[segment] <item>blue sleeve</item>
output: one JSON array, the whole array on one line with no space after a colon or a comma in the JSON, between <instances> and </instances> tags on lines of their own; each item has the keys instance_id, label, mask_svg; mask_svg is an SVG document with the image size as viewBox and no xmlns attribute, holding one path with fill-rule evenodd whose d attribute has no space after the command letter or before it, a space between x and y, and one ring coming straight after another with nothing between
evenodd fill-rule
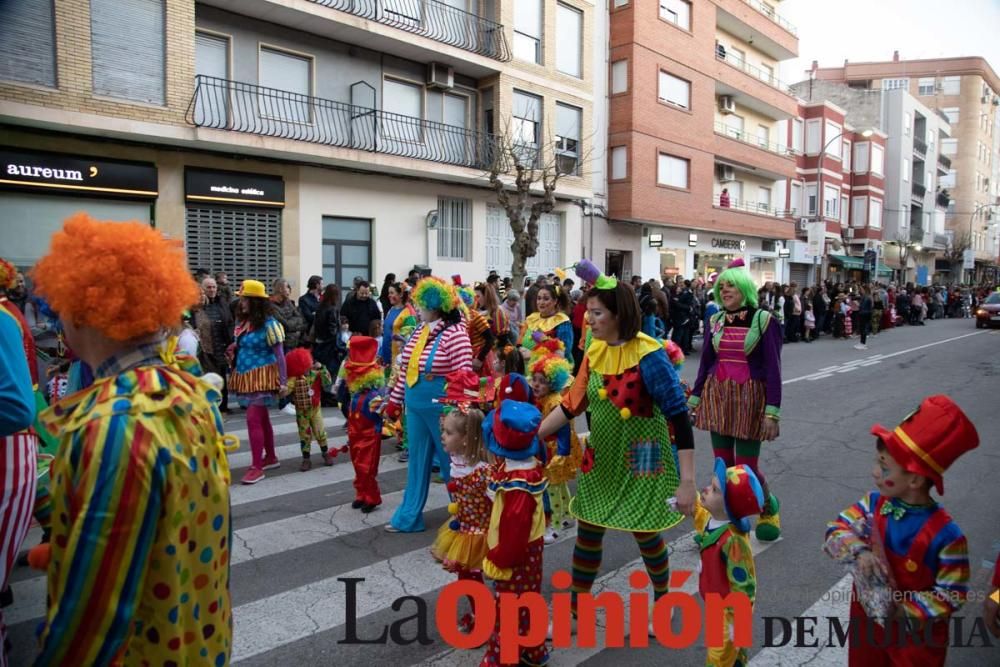
<instances>
[{"instance_id":1,"label":"blue sleeve","mask_svg":"<svg viewBox=\"0 0 1000 667\"><path fill-rule=\"evenodd\" d=\"M565 347L564 354L565 358L572 363L574 362L573 353L574 337L571 322L567 321L556 326L555 333L558 339L563 342Z\"/></svg>"},{"instance_id":2,"label":"blue sleeve","mask_svg":"<svg viewBox=\"0 0 1000 667\"><path fill-rule=\"evenodd\" d=\"M372 423L377 430L381 430L382 422L382 418L380 414L371 410L370 404L373 399L378 396L378 392L374 391L368 391L363 396L361 400L361 413L363 417Z\"/></svg>"},{"instance_id":3,"label":"blue sleeve","mask_svg":"<svg viewBox=\"0 0 1000 667\"><path fill-rule=\"evenodd\" d=\"M571 450L571 429L569 424L567 423L560 428L556 433L557 439L557 454L564 457L569 455Z\"/></svg>"},{"instance_id":4,"label":"blue sleeve","mask_svg":"<svg viewBox=\"0 0 1000 667\"><path fill-rule=\"evenodd\" d=\"M32 424L35 417L35 403L32 387L32 381L25 356L20 329L12 317L0 309L0 437L19 432Z\"/></svg>"},{"instance_id":5,"label":"blue sleeve","mask_svg":"<svg viewBox=\"0 0 1000 667\"><path fill-rule=\"evenodd\" d=\"M646 388L665 417L671 417L678 414L687 413L687 406L684 392L676 372L665 351L660 350L646 354L640 359L639 368L641 376Z\"/></svg>"}]
</instances>

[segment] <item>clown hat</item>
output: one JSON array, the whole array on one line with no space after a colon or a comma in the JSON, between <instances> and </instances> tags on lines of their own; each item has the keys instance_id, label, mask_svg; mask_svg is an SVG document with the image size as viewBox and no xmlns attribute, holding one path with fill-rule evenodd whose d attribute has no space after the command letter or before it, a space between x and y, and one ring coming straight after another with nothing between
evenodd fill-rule
<instances>
[{"instance_id":1,"label":"clown hat","mask_svg":"<svg viewBox=\"0 0 1000 667\"><path fill-rule=\"evenodd\" d=\"M447 375L445 379L446 384L444 397L437 399L439 403L453 406L474 404L480 402L481 398L480 391L480 377L474 372L467 369L455 371Z\"/></svg>"},{"instance_id":2,"label":"clown hat","mask_svg":"<svg viewBox=\"0 0 1000 667\"><path fill-rule=\"evenodd\" d=\"M727 269L738 268L745 268L745 262L742 257L738 257L730 262L727 266Z\"/></svg>"},{"instance_id":3,"label":"clown hat","mask_svg":"<svg viewBox=\"0 0 1000 667\"><path fill-rule=\"evenodd\" d=\"M377 358L378 340L367 336L352 336L348 344L348 358L344 363L344 377L349 389L352 393L362 388L380 386L384 383L384 374Z\"/></svg>"},{"instance_id":4,"label":"clown hat","mask_svg":"<svg viewBox=\"0 0 1000 667\"><path fill-rule=\"evenodd\" d=\"M498 388L497 399L501 405L504 401L511 400L522 402L533 402L533 393L527 380L523 375L516 373L509 373L503 376Z\"/></svg>"},{"instance_id":5,"label":"clown hat","mask_svg":"<svg viewBox=\"0 0 1000 667\"><path fill-rule=\"evenodd\" d=\"M920 406L891 432L877 423L870 431L882 441L893 458L907 471L930 478L933 482L938 493L943 495L943 474L958 457L979 446L979 436L974 426L957 404L945 395L935 395L924 399Z\"/></svg>"},{"instance_id":6,"label":"clown hat","mask_svg":"<svg viewBox=\"0 0 1000 667\"><path fill-rule=\"evenodd\" d=\"M250 298L268 298L266 288L262 282L255 280L244 280L238 296Z\"/></svg>"},{"instance_id":7,"label":"clown hat","mask_svg":"<svg viewBox=\"0 0 1000 667\"><path fill-rule=\"evenodd\" d=\"M462 278L460 274L453 274L451 277L452 281L455 286L461 286L464 284L462 280Z\"/></svg>"},{"instance_id":8,"label":"clown hat","mask_svg":"<svg viewBox=\"0 0 1000 667\"><path fill-rule=\"evenodd\" d=\"M539 448L537 433L542 420L541 412L531 403L507 400L497 409L492 411L483 422L483 436L487 449L499 457L515 460L525 460L535 455Z\"/></svg>"},{"instance_id":9,"label":"clown hat","mask_svg":"<svg viewBox=\"0 0 1000 667\"><path fill-rule=\"evenodd\" d=\"M12 263L0 257L0 289L6 290L14 288L16 285L17 270Z\"/></svg>"},{"instance_id":10,"label":"clown hat","mask_svg":"<svg viewBox=\"0 0 1000 667\"><path fill-rule=\"evenodd\" d=\"M750 467L745 464L737 465L727 468L723 459L716 458L714 466L714 472L722 494L727 514L735 527L742 532L749 532L751 525L748 517L761 514L765 500L759 479Z\"/></svg>"}]
</instances>

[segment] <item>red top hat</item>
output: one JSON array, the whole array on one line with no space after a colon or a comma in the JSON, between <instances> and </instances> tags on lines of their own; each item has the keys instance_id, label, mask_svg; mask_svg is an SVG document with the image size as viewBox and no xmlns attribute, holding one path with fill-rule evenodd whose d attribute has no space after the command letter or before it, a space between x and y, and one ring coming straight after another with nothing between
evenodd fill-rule
<instances>
[{"instance_id":1,"label":"red top hat","mask_svg":"<svg viewBox=\"0 0 1000 667\"><path fill-rule=\"evenodd\" d=\"M893 458L907 471L927 477L933 481L938 493L943 495L943 474L958 457L979 446L979 436L974 426L957 404L945 395L935 395L924 399L919 408L905 418L892 432L877 424L872 427L871 432L882 441Z\"/></svg>"},{"instance_id":2,"label":"red top hat","mask_svg":"<svg viewBox=\"0 0 1000 667\"><path fill-rule=\"evenodd\" d=\"M437 401L446 405L457 406L475 404L481 402L480 385L480 378L476 373L467 369L455 371L447 375L445 379L446 384L445 395Z\"/></svg>"},{"instance_id":3,"label":"red top hat","mask_svg":"<svg viewBox=\"0 0 1000 667\"><path fill-rule=\"evenodd\" d=\"M748 517L758 515L763 511L764 497L762 488L758 478L751 468L744 463L727 468L723 459L717 458L715 462L714 471L718 481L725 505L726 511L732 523L742 532L749 532L751 525Z\"/></svg>"},{"instance_id":4,"label":"red top hat","mask_svg":"<svg viewBox=\"0 0 1000 667\"><path fill-rule=\"evenodd\" d=\"M462 286L463 284L462 279L460 274L453 274L451 277L454 285L457 286Z\"/></svg>"},{"instance_id":5,"label":"red top hat","mask_svg":"<svg viewBox=\"0 0 1000 667\"><path fill-rule=\"evenodd\" d=\"M349 339L348 350L348 359L344 362L345 374L345 379L349 387L355 384L357 380L361 379L366 375L374 377L375 372L381 373L381 368L377 360L378 340L367 336L354 336Z\"/></svg>"}]
</instances>

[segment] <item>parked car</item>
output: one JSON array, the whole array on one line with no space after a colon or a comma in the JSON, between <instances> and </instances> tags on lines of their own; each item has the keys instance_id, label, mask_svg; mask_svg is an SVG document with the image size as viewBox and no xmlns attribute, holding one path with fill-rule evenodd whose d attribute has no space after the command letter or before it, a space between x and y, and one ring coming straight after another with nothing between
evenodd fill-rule
<instances>
[{"instance_id":1,"label":"parked car","mask_svg":"<svg viewBox=\"0 0 1000 667\"><path fill-rule=\"evenodd\" d=\"M975 314L977 328L1000 326L1000 292L994 292L987 297L977 308Z\"/></svg>"}]
</instances>

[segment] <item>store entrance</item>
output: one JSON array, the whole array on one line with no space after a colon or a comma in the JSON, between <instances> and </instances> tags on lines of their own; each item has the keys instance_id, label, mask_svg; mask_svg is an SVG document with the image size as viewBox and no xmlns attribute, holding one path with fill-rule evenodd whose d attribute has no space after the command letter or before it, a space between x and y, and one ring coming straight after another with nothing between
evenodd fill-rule
<instances>
[{"instance_id":1,"label":"store entrance","mask_svg":"<svg viewBox=\"0 0 1000 667\"><path fill-rule=\"evenodd\" d=\"M614 276L623 280L631 276L632 266L632 255L631 251L610 250L606 250L605 265L605 274L609 276Z\"/></svg>"},{"instance_id":2,"label":"store entrance","mask_svg":"<svg viewBox=\"0 0 1000 667\"><path fill-rule=\"evenodd\" d=\"M736 255L730 254L721 254L700 252L694 254L694 269L697 274L691 278L700 277L707 280L714 273L721 273L736 257Z\"/></svg>"}]
</instances>

